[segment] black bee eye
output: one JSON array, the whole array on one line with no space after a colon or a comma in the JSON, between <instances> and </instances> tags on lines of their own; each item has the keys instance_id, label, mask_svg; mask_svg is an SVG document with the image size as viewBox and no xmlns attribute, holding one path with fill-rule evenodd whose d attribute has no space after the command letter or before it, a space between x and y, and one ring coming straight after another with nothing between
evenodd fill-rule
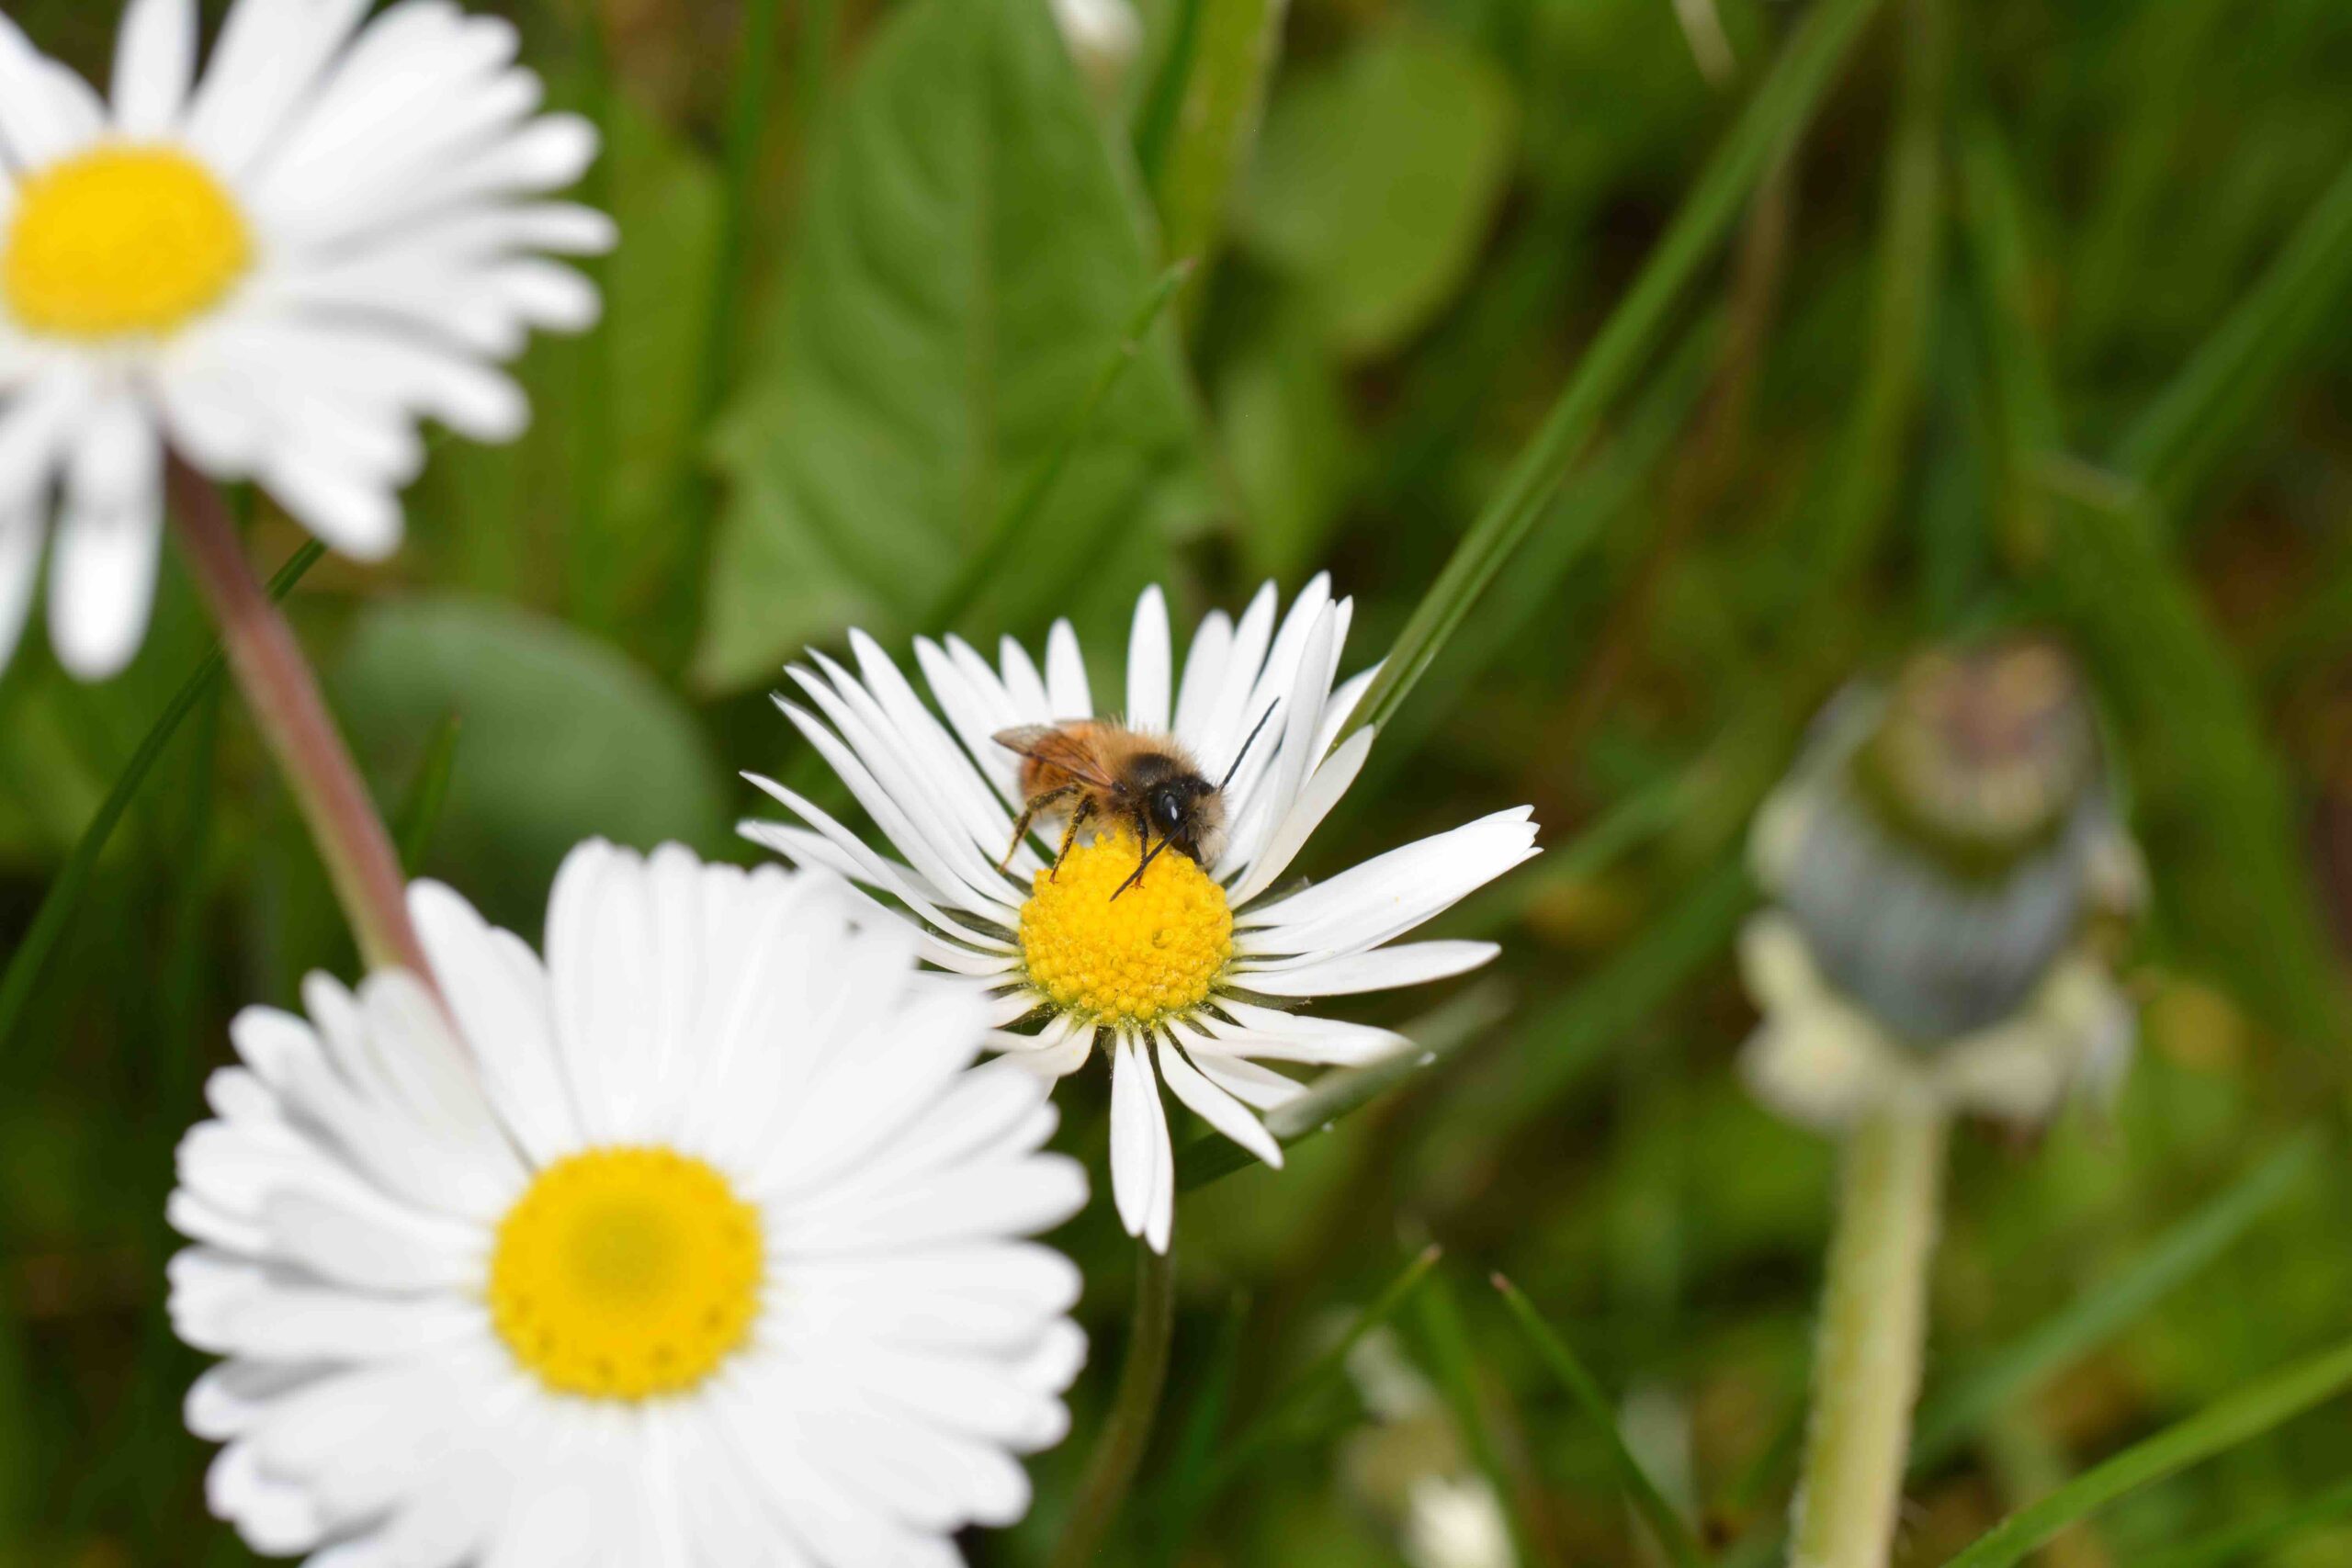
<instances>
[{"instance_id":1,"label":"black bee eye","mask_svg":"<svg viewBox=\"0 0 2352 1568\"><path fill-rule=\"evenodd\" d=\"M1152 809L1156 821L1165 830L1173 830L1181 827L1183 819L1183 806L1179 796L1173 789L1161 789L1153 795Z\"/></svg>"}]
</instances>

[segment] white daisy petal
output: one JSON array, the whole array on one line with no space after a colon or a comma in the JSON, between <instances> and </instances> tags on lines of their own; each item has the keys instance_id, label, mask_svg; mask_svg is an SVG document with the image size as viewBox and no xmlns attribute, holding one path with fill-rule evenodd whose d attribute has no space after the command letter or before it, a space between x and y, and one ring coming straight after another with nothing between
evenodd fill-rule
<instances>
[{"instance_id":1,"label":"white daisy petal","mask_svg":"<svg viewBox=\"0 0 2352 1568\"><path fill-rule=\"evenodd\" d=\"M112 86L112 106L117 130L128 138L158 137L173 128L187 99L193 79L197 49L197 0L133 0L124 14L116 56Z\"/></svg>"},{"instance_id":2,"label":"white daisy petal","mask_svg":"<svg viewBox=\"0 0 2352 1568\"><path fill-rule=\"evenodd\" d=\"M827 876L704 865L673 845L645 856L591 842L569 857L550 898L546 962L443 887L420 884L411 902L441 996L398 972L373 976L357 994L316 976L302 988L307 1016L249 1009L232 1032L243 1065L216 1074L207 1094L217 1113L184 1139L170 1218L199 1241L170 1261L170 1321L188 1343L227 1358L189 1393L190 1428L226 1445L208 1487L212 1506L260 1551L317 1553L311 1568L956 1568L957 1531L1016 1522L1031 1500L1018 1456L1059 1439L1069 1422L1060 1396L1083 1360L1075 1268L1026 1238L1083 1205L1083 1168L1041 1150L1056 1122L1042 1083L1001 1063L968 1067L986 1033L980 994L916 974L914 933L898 920L854 923L845 889Z\"/></svg>"},{"instance_id":3,"label":"white daisy petal","mask_svg":"<svg viewBox=\"0 0 2352 1568\"><path fill-rule=\"evenodd\" d=\"M1319 762L1250 870L1231 892L1236 906L1246 905L1280 878L1310 835L1353 783L1369 754L1374 732L1363 729Z\"/></svg>"},{"instance_id":4,"label":"white daisy petal","mask_svg":"<svg viewBox=\"0 0 2352 1568\"><path fill-rule=\"evenodd\" d=\"M1230 765L1248 731L1263 710L1250 702L1273 635L1277 606L1275 585L1268 581L1260 588L1237 624L1218 688L1203 698L1206 705L1197 733L1187 731L1204 767L1220 772Z\"/></svg>"},{"instance_id":5,"label":"white daisy petal","mask_svg":"<svg viewBox=\"0 0 2352 1568\"><path fill-rule=\"evenodd\" d=\"M54 90L52 77L56 68L38 52L12 19L0 13L0 154L21 169L40 167L74 152L78 141L72 107Z\"/></svg>"},{"instance_id":6,"label":"white daisy petal","mask_svg":"<svg viewBox=\"0 0 2352 1568\"><path fill-rule=\"evenodd\" d=\"M1057 620L1050 630L1047 646L1046 682L1050 710L1056 721L1093 716L1095 712L1087 673L1075 633L1069 620Z\"/></svg>"},{"instance_id":7,"label":"white daisy petal","mask_svg":"<svg viewBox=\"0 0 2352 1568\"><path fill-rule=\"evenodd\" d=\"M51 564L51 630L60 660L69 671L86 681L116 673L138 649L152 604L162 535L161 460L155 428L142 410L127 397L104 402L87 420L68 465L65 503Z\"/></svg>"},{"instance_id":8,"label":"white daisy petal","mask_svg":"<svg viewBox=\"0 0 2352 1568\"><path fill-rule=\"evenodd\" d=\"M1387 852L1277 902L1250 908L1236 919L1251 932L1241 944L1252 954L1305 953L1310 955L1357 951L1401 935L1536 853L1533 823L1521 807Z\"/></svg>"},{"instance_id":9,"label":"white daisy petal","mask_svg":"<svg viewBox=\"0 0 2352 1568\"><path fill-rule=\"evenodd\" d=\"M232 7L202 82L188 109L187 140L214 167L239 172L262 154L291 109L312 91L322 70L365 13L368 0L244 0Z\"/></svg>"},{"instance_id":10,"label":"white daisy petal","mask_svg":"<svg viewBox=\"0 0 2352 1568\"><path fill-rule=\"evenodd\" d=\"M1239 1101L1204 1075L1173 1041L1164 1043L1159 1053L1159 1067L1171 1091L1219 1133L1235 1141L1272 1167L1278 1168L1283 1164L1282 1147Z\"/></svg>"},{"instance_id":11,"label":"white daisy petal","mask_svg":"<svg viewBox=\"0 0 2352 1568\"><path fill-rule=\"evenodd\" d=\"M1282 702L1277 745L1261 784L1246 795L1240 791L1241 776L1236 778L1236 825L1219 870L1229 871L1253 865L1296 798L1308 769L1318 760L1313 745L1321 727L1321 705L1328 687L1329 669L1335 653L1335 622L1328 606L1309 624L1291 661L1295 669L1287 697ZM1250 773L1255 758L1243 758L1242 773Z\"/></svg>"},{"instance_id":12,"label":"white daisy petal","mask_svg":"<svg viewBox=\"0 0 2352 1568\"><path fill-rule=\"evenodd\" d=\"M1001 638L1000 652L1002 683L1016 711L1016 722L1037 723L1053 722L1055 716L1053 700L1045 681L1028 654L1012 637Z\"/></svg>"},{"instance_id":13,"label":"white daisy petal","mask_svg":"<svg viewBox=\"0 0 2352 1568\"><path fill-rule=\"evenodd\" d=\"M1500 950L1491 942L1448 941L1412 943L1329 958L1287 969L1250 972L1245 978L1246 988L1274 996L1306 998L1360 993L1420 984L1462 974L1491 961Z\"/></svg>"},{"instance_id":14,"label":"white daisy petal","mask_svg":"<svg viewBox=\"0 0 2352 1568\"><path fill-rule=\"evenodd\" d=\"M1128 651L1126 723L1133 728L1152 733L1169 732L1171 717L1170 672L1172 658L1167 605L1161 590L1156 585L1148 588L1139 599L1134 617Z\"/></svg>"},{"instance_id":15,"label":"white daisy petal","mask_svg":"<svg viewBox=\"0 0 2352 1568\"><path fill-rule=\"evenodd\" d=\"M1176 737L1197 753L1202 750L1204 732L1233 651L1235 633L1231 619L1222 611L1212 611L1197 628L1189 648L1178 688L1171 728Z\"/></svg>"}]
</instances>

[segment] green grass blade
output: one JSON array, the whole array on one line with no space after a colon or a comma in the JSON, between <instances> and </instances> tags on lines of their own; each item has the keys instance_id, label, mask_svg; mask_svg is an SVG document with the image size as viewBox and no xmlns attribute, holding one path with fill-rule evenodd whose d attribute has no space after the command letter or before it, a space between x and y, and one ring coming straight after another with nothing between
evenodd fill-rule
<instances>
[{"instance_id":1,"label":"green grass blade","mask_svg":"<svg viewBox=\"0 0 2352 1568\"><path fill-rule=\"evenodd\" d=\"M2352 165L2347 165L2278 252L2261 279L2126 433L2114 456L2119 469L2143 483L2165 505L2177 504L2206 477L2219 458L2240 446L2242 432L2268 404L2280 378L2328 337L2321 328L2352 285Z\"/></svg>"},{"instance_id":2,"label":"green grass blade","mask_svg":"<svg viewBox=\"0 0 2352 1568\"><path fill-rule=\"evenodd\" d=\"M1224 1455L1202 1483L1196 1499L1203 1509L1262 1454L1284 1441L1297 1416L1341 1376L1347 1357L1367 1334L1386 1321L1412 1299L1442 1256L1442 1249L1434 1243L1422 1249L1380 1292L1340 1337L1327 1348L1270 1400L1262 1412L1226 1445Z\"/></svg>"},{"instance_id":3,"label":"green grass blade","mask_svg":"<svg viewBox=\"0 0 2352 1568\"><path fill-rule=\"evenodd\" d=\"M224 658L217 643L168 704L104 799L54 880L0 981L0 1047L5 1047L15 1032L47 961L84 897L99 857L128 807L181 726L221 675ZM270 580L266 589L272 600L281 600L325 551L316 540L306 542Z\"/></svg>"},{"instance_id":4,"label":"green grass blade","mask_svg":"<svg viewBox=\"0 0 2352 1568\"><path fill-rule=\"evenodd\" d=\"M393 829L403 872L413 876L417 873L446 806L457 747L462 727L461 716L452 711L435 729L409 789L395 816Z\"/></svg>"},{"instance_id":5,"label":"green grass blade","mask_svg":"<svg viewBox=\"0 0 2352 1568\"><path fill-rule=\"evenodd\" d=\"M2120 1496L2259 1437L2352 1386L2352 1342L2347 1342L2265 1378L2103 1462L2041 1500L2017 1512L1948 1562L1944 1568L2011 1568L2061 1530Z\"/></svg>"},{"instance_id":6,"label":"green grass blade","mask_svg":"<svg viewBox=\"0 0 2352 1568\"><path fill-rule=\"evenodd\" d=\"M1325 1072L1302 1097L1267 1115L1266 1126L1287 1147L1311 1138L1399 1084L1437 1066L1510 1013L1510 993L1500 982L1489 981L1470 987L1403 1031L1408 1043L1386 1057L1358 1066ZM1190 1190L1258 1163L1255 1156L1221 1134L1208 1133L1184 1146L1180 1160L1179 1190Z\"/></svg>"},{"instance_id":7,"label":"green grass blade","mask_svg":"<svg viewBox=\"0 0 2352 1568\"><path fill-rule=\"evenodd\" d=\"M1541 1359L1605 1439L1613 1464L1634 1506L1677 1568L1702 1568L1708 1558L1691 1528L1652 1481L1623 1438L1608 1396L1571 1348L1549 1326L1524 1294L1504 1276L1497 1272L1491 1281L1536 1348Z\"/></svg>"},{"instance_id":8,"label":"green grass blade","mask_svg":"<svg viewBox=\"0 0 2352 1568\"><path fill-rule=\"evenodd\" d=\"M2352 1482L2346 1482L2266 1517L2222 1529L2177 1549L2143 1559L2137 1568L2225 1568L2256 1561L2256 1554L2278 1547L2306 1530L2352 1515Z\"/></svg>"},{"instance_id":9,"label":"green grass blade","mask_svg":"<svg viewBox=\"0 0 2352 1568\"><path fill-rule=\"evenodd\" d=\"M1915 1472L1939 1463L1970 1438L1986 1418L2026 1394L2045 1378L2077 1360L2138 1319L2179 1285L2213 1264L2312 1174L2320 1156L2320 1137L2307 1133L2266 1160L2173 1227L2126 1270L2075 1300L2011 1345L1930 1394L1921 1408L1911 1463Z\"/></svg>"},{"instance_id":10,"label":"green grass blade","mask_svg":"<svg viewBox=\"0 0 2352 1568\"><path fill-rule=\"evenodd\" d=\"M1139 152L1152 175L1151 194L1160 217L1165 257L1171 261L1204 258L1223 226L1234 181L1256 134L1278 51L1284 6L1277 0L1198 0L1197 15L1186 17L1181 60L1171 58L1170 70L1182 70L1182 81L1160 84L1170 101L1154 108L1168 122L1154 144L1155 125L1148 120Z\"/></svg>"},{"instance_id":11,"label":"green grass blade","mask_svg":"<svg viewBox=\"0 0 2352 1568\"><path fill-rule=\"evenodd\" d=\"M1719 148L1637 278L1596 337L1542 425L1414 612L1353 717L1350 729L1385 723L1410 693L1475 604L1542 517L1554 495L1601 422L1648 358L1684 290L1715 250L1772 159L1782 154L1825 91L1877 0L1822 0L1808 14L1723 146Z\"/></svg>"},{"instance_id":12,"label":"green grass blade","mask_svg":"<svg viewBox=\"0 0 2352 1568\"><path fill-rule=\"evenodd\" d=\"M698 424L707 426L718 412L734 380L739 345L749 337L743 330L745 279L752 215L763 194L758 187L761 152L767 129L769 93L776 70L779 45L781 0L745 0L725 149L725 187L715 260L709 319L706 331ZM817 34L815 8L808 11L809 31Z\"/></svg>"},{"instance_id":13,"label":"green grass blade","mask_svg":"<svg viewBox=\"0 0 2352 1568\"><path fill-rule=\"evenodd\" d=\"M1217 1336L1204 1362L1188 1371L1185 1381L1194 1388L1182 1426L1173 1441L1168 1478L1159 1490L1154 1517L1161 1522L1189 1520L1197 1515L1230 1408L1249 1315L1249 1298L1237 1292L1219 1325ZM1158 1564L1172 1563L1184 1544L1179 1529L1156 1528L1144 1532Z\"/></svg>"},{"instance_id":14,"label":"green grass blade","mask_svg":"<svg viewBox=\"0 0 2352 1568\"><path fill-rule=\"evenodd\" d=\"M1421 1337L1457 1429L1476 1467L1485 1477L1502 1510L1521 1562L1539 1562L1519 1501L1523 1492L1505 1467L1501 1445L1496 1439L1482 1391L1476 1355L1458 1301L1443 1270L1433 1273L1419 1298L1418 1311Z\"/></svg>"},{"instance_id":15,"label":"green grass blade","mask_svg":"<svg viewBox=\"0 0 2352 1568\"><path fill-rule=\"evenodd\" d=\"M1177 18L1170 28L1170 44L1135 118L1134 140L1137 167L1148 188L1158 188L1173 141L1182 105L1199 52L1202 18L1206 9L1206 0L1178 0Z\"/></svg>"},{"instance_id":16,"label":"green grass blade","mask_svg":"<svg viewBox=\"0 0 2352 1568\"><path fill-rule=\"evenodd\" d=\"M1938 290L1944 218L1943 110L1952 25L1944 0L1906 0L1902 8L1903 43L1898 120L1885 168L1872 310L1861 389L1847 434L1827 514L1817 592L1837 592L1869 557L1893 509L1917 421L1922 381Z\"/></svg>"}]
</instances>

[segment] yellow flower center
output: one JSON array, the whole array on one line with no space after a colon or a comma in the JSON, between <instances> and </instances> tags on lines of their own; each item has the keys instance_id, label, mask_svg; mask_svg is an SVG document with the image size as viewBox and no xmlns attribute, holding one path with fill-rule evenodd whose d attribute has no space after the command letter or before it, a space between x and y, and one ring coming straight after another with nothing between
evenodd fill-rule
<instances>
[{"instance_id":1,"label":"yellow flower center","mask_svg":"<svg viewBox=\"0 0 2352 1568\"><path fill-rule=\"evenodd\" d=\"M25 181L0 254L0 293L18 323L33 332L87 340L168 333L217 304L248 268L254 253L245 220L229 193L199 163L170 148L109 145L67 159Z\"/></svg>"},{"instance_id":2,"label":"yellow flower center","mask_svg":"<svg viewBox=\"0 0 2352 1568\"><path fill-rule=\"evenodd\" d=\"M1028 978L1063 1011L1105 1023L1148 1023L1193 1009L1206 999L1231 955L1233 919L1224 889L1192 859L1172 850L1160 852L1139 883L1113 897L1136 867L1139 852L1135 835L1123 829L1070 850L1057 875L1040 870L1021 915L1021 940Z\"/></svg>"},{"instance_id":3,"label":"yellow flower center","mask_svg":"<svg viewBox=\"0 0 2352 1568\"><path fill-rule=\"evenodd\" d=\"M634 1400L683 1391L699 1382L744 1340L757 1312L763 1243L758 1216L707 1163L662 1147L600 1148L564 1158L545 1168L501 1222L488 1291L495 1327L513 1353L549 1388L561 1393Z\"/></svg>"}]
</instances>

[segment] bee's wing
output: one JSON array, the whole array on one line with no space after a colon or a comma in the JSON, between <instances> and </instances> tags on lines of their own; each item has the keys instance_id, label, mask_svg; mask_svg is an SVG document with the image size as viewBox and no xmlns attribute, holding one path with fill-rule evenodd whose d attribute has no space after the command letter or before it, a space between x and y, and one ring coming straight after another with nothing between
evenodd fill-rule
<instances>
[{"instance_id":1,"label":"bee's wing","mask_svg":"<svg viewBox=\"0 0 2352 1568\"><path fill-rule=\"evenodd\" d=\"M1038 762L1060 770L1077 780L1098 787L1110 788L1114 783L1094 750L1082 737L1057 726L1023 726L996 732L991 739L998 744Z\"/></svg>"}]
</instances>

